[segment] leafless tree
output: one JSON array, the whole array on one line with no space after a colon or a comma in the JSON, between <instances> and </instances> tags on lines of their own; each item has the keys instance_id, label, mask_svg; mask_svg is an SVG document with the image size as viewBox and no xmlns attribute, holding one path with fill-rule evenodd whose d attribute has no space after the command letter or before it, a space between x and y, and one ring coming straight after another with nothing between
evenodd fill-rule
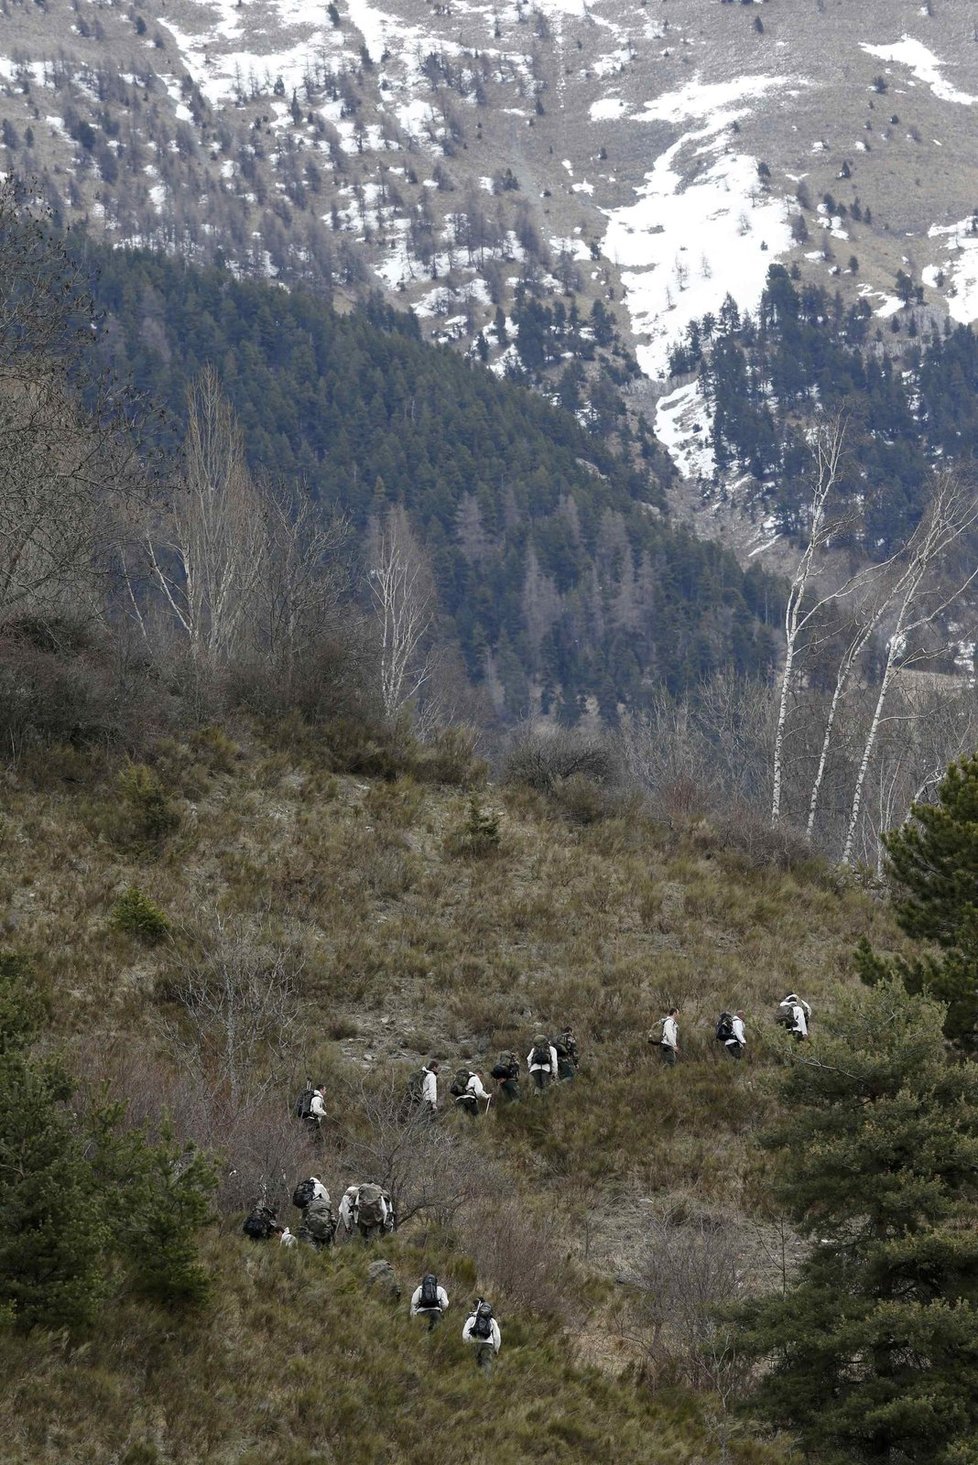
<instances>
[{"instance_id":1,"label":"leafless tree","mask_svg":"<svg viewBox=\"0 0 978 1465\"><path fill-rule=\"evenodd\" d=\"M165 1025L170 1048L207 1083L214 1095L226 1095L232 1109L238 1109L246 1095L251 1103L263 1098L273 1087L281 1073L291 1069L291 1056L299 1037L298 978L302 963L294 953L270 945L257 927L231 932L221 916L214 916L212 930L191 958L178 956L172 991L187 1015L182 1020Z\"/></svg>"},{"instance_id":2,"label":"leafless tree","mask_svg":"<svg viewBox=\"0 0 978 1465\"><path fill-rule=\"evenodd\" d=\"M385 715L391 720L416 696L432 675L433 663L430 640L435 614L435 592L426 561L403 508L397 505L389 510L382 524L374 526L370 556L369 579L372 597L380 620L381 648L381 696Z\"/></svg>"},{"instance_id":3,"label":"leafless tree","mask_svg":"<svg viewBox=\"0 0 978 1465\"><path fill-rule=\"evenodd\" d=\"M191 389L182 478L174 490L172 505L159 528L147 531L144 541L154 580L187 640L192 655L196 660L226 661L243 647L252 635L258 592L266 571L269 543L267 504L247 469L241 433L214 370L208 366Z\"/></svg>"},{"instance_id":4,"label":"leafless tree","mask_svg":"<svg viewBox=\"0 0 978 1465\"><path fill-rule=\"evenodd\" d=\"M978 522L978 495L952 472L944 469L936 476L930 504L908 544L892 604L895 608L886 645L886 657L855 780L841 861L844 866L851 864L866 777L880 731L887 700L897 676L935 654L922 645L923 634L959 600L978 575L978 566L965 567L958 575L949 574L948 560L964 535Z\"/></svg>"},{"instance_id":5,"label":"leafless tree","mask_svg":"<svg viewBox=\"0 0 978 1465\"><path fill-rule=\"evenodd\" d=\"M340 1140L342 1161L352 1181L372 1181L389 1188L400 1225L419 1213L446 1224L472 1196L482 1191L485 1160L475 1149L468 1135L445 1114L435 1121L407 1102L405 1078L395 1072L352 1080L342 1096L342 1111L356 1117L351 1132Z\"/></svg>"}]
</instances>

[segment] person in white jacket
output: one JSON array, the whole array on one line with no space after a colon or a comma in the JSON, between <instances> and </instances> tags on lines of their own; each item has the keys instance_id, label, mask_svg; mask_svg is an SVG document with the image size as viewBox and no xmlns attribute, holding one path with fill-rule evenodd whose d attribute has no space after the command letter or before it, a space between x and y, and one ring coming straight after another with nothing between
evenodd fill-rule
<instances>
[{"instance_id":1,"label":"person in white jacket","mask_svg":"<svg viewBox=\"0 0 978 1465\"><path fill-rule=\"evenodd\" d=\"M431 1116L438 1112L438 1081L439 1063L434 1059L422 1071L422 1089L421 1093L422 1105L426 1113Z\"/></svg>"},{"instance_id":2,"label":"person in white jacket","mask_svg":"<svg viewBox=\"0 0 978 1465\"><path fill-rule=\"evenodd\" d=\"M808 1039L808 1025L812 1015L812 1010L809 1004L794 993L790 993L779 1005L779 1009L785 1012L791 1018L791 1025L789 1029L798 1041Z\"/></svg>"},{"instance_id":3,"label":"person in white jacket","mask_svg":"<svg viewBox=\"0 0 978 1465\"><path fill-rule=\"evenodd\" d=\"M313 1092L308 1117L308 1122L315 1127L316 1132L320 1129L322 1122L327 1116L322 1088L316 1088Z\"/></svg>"},{"instance_id":4,"label":"person in white jacket","mask_svg":"<svg viewBox=\"0 0 978 1465\"><path fill-rule=\"evenodd\" d=\"M744 1015L742 1011L738 1011L733 1015L731 1025L731 1036L725 1042L725 1050L732 1059L740 1059L746 1047L746 1037Z\"/></svg>"},{"instance_id":5,"label":"person in white jacket","mask_svg":"<svg viewBox=\"0 0 978 1465\"><path fill-rule=\"evenodd\" d=\"M433 1330L449 1307L449 1300L447 1292L439 1283L434 1274L427 1274L412 1295L409 1314L413 1317L425 1317L428 1322L428 1331Z\"/></svg>"},{"instance_id":6,"label":"person in white jacket","mask_svg":"<svg viewBox=\"0 0 978 1465\"><path fill-rule=\"evenodd\" d=\"M558 1060L555 1047L544 1034L537 1034L534 1039L532 1048L527 1058L527 1064L532 1084L536 1090L543 1090L556 1080L558 1069Z\"/></svg>"},{"instance_id":7,"label":"person in white jacket","mask_svg":"<svg viewBox=\"0 0 978 1465\"><path fill-rule=\"evenodd\" d=\"M480 1298L475 1309L466 1320L462 1332L462 1340L476 1349L476 1365L485 1371L491 1371L495 1358L501 1348L501 1332L489 1303Z\"/></svg>"},{"instance_id":8,"label":"person in white jacket","mask_svg":"<svg viewBox=\"0 0 978 1465\"><path fill-rule=\"evenodd\" d=\"M678 1008L672 1008L661 1022L661 1036L659 1042L661 1059L667 1066L676 1066L679 1049L678 1019L679 1013Z\"/></svg>"}]
</instances>

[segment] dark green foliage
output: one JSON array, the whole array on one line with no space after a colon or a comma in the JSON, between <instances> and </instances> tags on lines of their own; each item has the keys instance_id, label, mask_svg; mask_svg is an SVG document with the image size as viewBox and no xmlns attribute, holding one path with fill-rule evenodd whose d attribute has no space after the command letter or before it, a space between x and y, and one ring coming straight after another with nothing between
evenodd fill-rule
<instances>
[{"instance_id":1,"label":"dark green foliage","mask_svg":"<svg viewBox=\"0 0 978 1465\"><path fill-rule=\"evenodd\" d=\"M941 1462L956 1460L978 1429L978 1400L972 1382L978 1359L978 1233L972 1224L978 1192L978 1069L951 1063L944 1050L942 1007L891 982L848 996L811 1053L795 1059L781 1089L788 1113L765 1146L780 1153L779 1199L812 1248L787 1292L749 1304L739 1311L741 1346L767 1364L753 1404L778 1425L795 1428L804 1445L831 1460Z\"/></svg>"},{"instance_id":2,"label":"dark green foliage","mask_svg":"<svg viewBox=\"0 0 978 1465\"><path fill-rule=\"evenodd\" d=\"M810 456L802 425L819 411L847 415L849 457L838 491L861 505L861 521L849 531L872 556L886 556L899 548L917 523L927 496L931 466L938 453L943 461L972 458L978 446L978 336L967 326L958 326L945 335L936 330L908 344L901 354L882 353L871 334L873 314L863 298L851 305L817 285L796 283L784 266L773 265L756 317L742 317L732 304L690 326L686 341L675 349L670 369L680 373L702 367L704 390L714 412L714 447L719 468L751 472L762 482L764 498L789 533L798 528L810 495ZM908 300L917 290L904 274L899 284Z\"/></svg>"},{"instance_id":3,"label":"dark green foliage","mask_svg":"<svg viewBox=\"0 0 978 1465\"><path fill-rule=\"evenodd\" d=\"M501 838L498 813L483 806L474 793L469 799L466 815L457 828L449 835L447 846L452 854L465 858L478 858L493 854L499 849Z\"/></svg>"},{"instance_id":4,"label":"dark green foliage","mask_svg":"<svg viewBox=\"0 0 978 1465\"><path fill-rule=\"evenodd\" d=\"M149 945L155 945L169 933L169 924L163 911L142 891L136 886L130 886L115 903L112 913L111 924L117 929L133 936Z\"/></svg>"},{"instance_id":5,"label":"dark green foliage","mask_svg":"<svg viewBox=\"0 0 978 1465\"><path fill-rule=\"evenodd\" d=\"M52 1065L33 1064L22 1052L12 1051L0 1056L0 1305L11 1307L16 1327L83 1328L93 1321L104 1292L103 1252L106 1230L105 1198L98 1196L75 1128L63 1102L71 1088L64 1075Z\"/></svg>"},{"instance_id":6,"label":"dark green foliage","mask_svg":"<svg viewBox=\"0 0 978 1465\"><path fill-rule=\"evenodd\" d=\"M301 481L322 504L346 512L358 533L396 502L405 504L430 556L445 626L458 642L469 678L482 680L489 656L498 657L509 716L521 716L525 699L519 677L502 671L504 655L547 686L565 721L575 721L585 695L597 696L606 715L615 716L619 702L642 698L650 678L678 691L722 665L761 675L772 661L779 594L764 576L744 575L730 554L650 515L648 505L664 507L660 488L648 475L539 396L421 341L414 317L396 314L376 299L351 315L336 315L311 295L236 280L221 270L200 271L149 254L91 250L101 270L96 294L112 325L100 334L108 359L171 409L170 427L160 442L178 443L187 385L207 362L221 363L222 383L240 419L251 463ZM562 340L580 330L573 313L526 299L523 334L537 332L544 358L555 330ZM612 328L603 307L591 321L600 338Z\"/></svg>"},{"instance_id":7,"label":"dark green foliage","mask_svg":"<svg viewBox=\"0 0 978 1465\"><path fill-rule=\"evenodd\" d=\"M120 1284L166 1306L198 1305L207 1299L208 1287L196 1255L196 1232L207 1218L214 1179L210 1166L194 1151L177 1145L168 1131L154 1144L141 1131L123 1129L124 1113L116 1106L78 1115L67 1107L75 1085L55 1060L34 1058L28 1048L47 1016L27 962L6 955L0 961L0 1314L19 1329L44 1328L82 1332L93 1324L113 1285Z\"/></svg>"},{"instance_id":8,"label":"dark green foliage","mask_svg":"<svg viewBox=\"0 0 978 1465\"><path fill-rule=\"evenodd\" d=\"M978 756L950 765L934 804L915 804L904 827L884 836L898 922L907 935L937 943L943 955L924 955L913 960L879 958L864 941L856 951L857 968L869 985L895 974L911 993L929 993L947 1006L945 1035L971 1051L978 1043Z\"/></svg>"},{"instance_id":9,"label":"dark green foliage","mask_svg":"<svg viewBox=\"0 0 978 1465\"><path fill-rule=\"evenodd\" d=\"M10 952L0 952L0 1057L19 1051L29 1046L48 1020L49 1002L47 995L40 987L29 962L24 956Z\"/></svg>"}]
</instances>

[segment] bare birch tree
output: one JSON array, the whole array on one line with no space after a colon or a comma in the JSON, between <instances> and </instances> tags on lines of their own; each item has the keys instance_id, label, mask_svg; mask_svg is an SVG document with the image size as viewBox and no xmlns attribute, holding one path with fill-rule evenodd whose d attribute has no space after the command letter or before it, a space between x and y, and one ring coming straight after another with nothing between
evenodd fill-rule
<instances>
[{"instance_id":1,"label":"bare birch tree","mask_svg":"<svg viewBox=\"0 0 978 1465\"><path fill-rule=\"evenodd\" d=\"M382 525L375 528L369 566L369 585L380 622L381 644L381 697L385 715L391 720L417 695L432 675L433 663L429 641L434 622L435 594L428 567L402 506L390 508Z\"/></svg>"},{"instance_id":2,"label":"bare birch tree","mask_svg":"<svg viewBox=\"0 0 978 1465\"><path fill-rule=\"evenodd\" d=\"M841 858L844 867L851 864L865 781L880 731L887 699L896 678L910 666L917 665L929 655L915 640L957 601L978 575L978 566L965 571L948 585L946 561L962 536L978 522L978 497L972 487L966 486L949 470L942 470L936 479L929 507L909 542L895 600L896 613L886 644L886 657L858 767Z\"/></svg>"},{"instance_id":3,"label":"bare birch tree","mask_svg":"<svg viewBox=\"0 0 978 1465\"><path fill-rule=\"evenodd\" d=\"M796 681L796 661L802 636L828 604L846 593L846 587L832 589L810 601L810 592L819 572L821 557L838 525L829 516L830 500L838 482L846 431L845 420L836 419L816 432L812 443L815 465L812 496L807 511L808 529L807 538L792 576L784 614L785 652L779 685L772 765L771 824L777 824L782 817L784 769L784 749L791 695Z\"/></svg>"},{"instance_id":4,"label":"bare birch tree","mask_svg":"<svg viewBox=\"0 0 978 1465\"><path fill-rule=\"evenodd\" d=\"M191 389L182 481L176 486L172 504L158 533L148 532L143 539L154 579L196 660L227 661L252 635L258 591L267 568L269 529L266 505L247 468L240 431L213 369L208 366Z\"/></svg>"}]
</instances>

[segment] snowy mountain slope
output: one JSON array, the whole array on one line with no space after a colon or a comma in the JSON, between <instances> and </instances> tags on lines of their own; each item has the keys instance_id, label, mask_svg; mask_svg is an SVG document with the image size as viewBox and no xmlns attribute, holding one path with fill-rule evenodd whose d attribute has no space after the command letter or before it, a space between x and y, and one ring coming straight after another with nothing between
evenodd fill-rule
<instances>
[{"instance_id":1,"label":"snowy mountain slope","mask_svg":"<svg viewBox=\"0 0 978 1465\"><path fill-rule=\"evenodd\" d=\"M729 292L743 308L756 304L770 262L796 258L807 277L865 294L882 318L899 306L893 284L900 268L923 287L926 304L964 321L978 317L978 239L972 138L978 114L978 25L966 0L769 0L763 4L697 0L538 0L538 4L460 0L59 0L0 0L0 167L36 174L55 205L121 241L149 242L288 279L306 277L352 297L379 285L418 312L432 336L470 346L481 330L483 354L500 370L514 358L511 309L520 281L545 299L574 299L583 320L596 301L612 310L646 377L664 386L671 349L693 318L718 310ZM688 394L662 402L658 419L683 468L706 468L693 428L701 415Z\"/></svg>"}]
</instances>

